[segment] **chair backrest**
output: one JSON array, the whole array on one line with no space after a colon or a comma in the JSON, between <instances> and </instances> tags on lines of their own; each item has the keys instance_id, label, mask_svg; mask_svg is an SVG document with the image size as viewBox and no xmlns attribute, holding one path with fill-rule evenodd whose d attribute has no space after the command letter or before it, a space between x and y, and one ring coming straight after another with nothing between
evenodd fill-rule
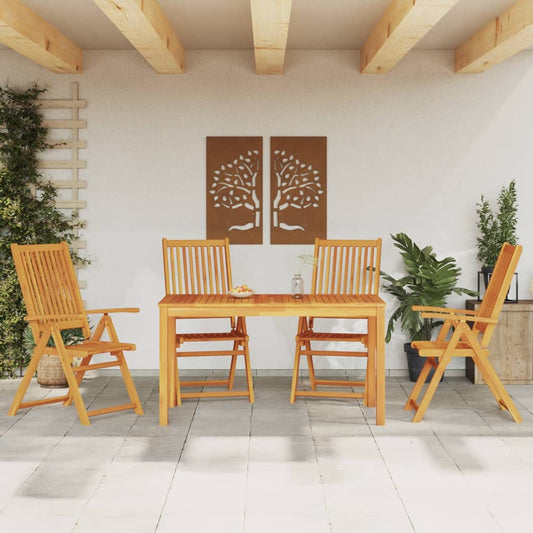
<instances>
[{"instance_id":1,"label":"chair backrest","mask_svg":"<svg viewBox=\"0 0 533 533\"><path fill-rule=\"evenodd\" d=\"M317 238L315 241L314 262L311 289L311 294L378 294L379 290L380 264L382 239L370 240L330 240Z\"/></svg>"},{"instance_id":2,"label":"chair backrest","mask_svg":"<svg viewBox=\"0 0 533 533\"><path fill-rule=\"evenodd\" d=\"M499 315L506 297L522 251L522 245L512 246L506 242L502 247L478 312L478 316L485 318L497 319ZM489 343L496 324L476 323L474 329L483 333L481 344L486 347Z\"/></svg>"},{"instance_id":3,"label":"chair backrest","mask_svg":"<svg viewBox=\"0 0 533 533\"><path fill-rule=\"evenodd\" d=\"M163 239L163 248L165 283L166 294L225 294L232 286L229 242L227 238L214 240L171 240Z\"/></svg>"},{"instance_id":4,"label":"chair backrest","mask_svg":"<svg viewBox=\"0 0 533 533\"><path fill-rule=\"evenodd\" d=\"M30 323L35 341L37 342L46 324L54 323L64 325L68 322L69 328L81 328L86 338L90 336L89 326L70 253L66 242L55 244L23 245L12 244L11 249L25 305Z\"/></svg>"}]
</instances>

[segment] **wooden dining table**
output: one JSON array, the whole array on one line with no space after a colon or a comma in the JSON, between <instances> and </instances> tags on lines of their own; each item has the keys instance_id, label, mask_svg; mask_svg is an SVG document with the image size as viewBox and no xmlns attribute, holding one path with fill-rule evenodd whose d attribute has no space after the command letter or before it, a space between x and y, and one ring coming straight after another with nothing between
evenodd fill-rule
<instances>
[{"instance_id":1,"label":"wooden dining table","mask_svg":"<svg viewBox=\"0 0 533 533\"><path fill-rule=\"evenodd\" d=\"M166 296L159 302L160 324L160 373L159 388L160 410L160 425L168 425L168 411L171 397L175 394L169 369L174 369L173 360L176 356L176 319L225 317L234 316L248 317L275 316L308 316L330 318L356 318L368 320L369 343L369 358L374 360L374 373L368 381L370 385L366 397L367 406L376 407L376 425L385 425L385 303L378 295L305 295L301 298L294 298L288 294L256 294L248 298L238 298L228 295L180 295L172 294Z\"/></svg>"}]
</instances>

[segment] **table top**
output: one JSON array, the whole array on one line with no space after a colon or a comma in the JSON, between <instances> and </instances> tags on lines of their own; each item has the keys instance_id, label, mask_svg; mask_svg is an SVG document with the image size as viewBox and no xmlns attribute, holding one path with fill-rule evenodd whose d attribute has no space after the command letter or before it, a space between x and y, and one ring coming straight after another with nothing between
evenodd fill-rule
<instances>
[{"instance_id":1,"label":"table top","mask_svg":"<svg viewBox=\"0 0 533 533\"><path fill-rule=\"evenodd\" d=\"M235 298L229 295L167 295L158 304L161 310L165 310L170 316L190 317L201 316L213 317L218 316L304 316L341 317L362 317L375 316L378 308L384 308L386 304L378 295L361 294L357 295L305 295L301 298L295 298L288 294L256 294L248 298Z\"/></svg>"}]
</instances>

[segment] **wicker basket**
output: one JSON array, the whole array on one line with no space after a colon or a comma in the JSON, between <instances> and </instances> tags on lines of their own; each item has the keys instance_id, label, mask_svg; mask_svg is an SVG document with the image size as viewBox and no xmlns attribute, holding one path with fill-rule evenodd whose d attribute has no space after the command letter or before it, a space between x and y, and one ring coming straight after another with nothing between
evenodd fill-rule
<instances>
[{"instance_id":1,"label":"wicker basket","mask_svg":"<svg viewBox=\"0 0 533 533\"><path fill-rule=\"evenodd\" d=\"M37 382L44 388L66 388L69 386L61 364L60 358L55 355L43 354L38 364L37 371Z\"/></svg>"}]
</instances>

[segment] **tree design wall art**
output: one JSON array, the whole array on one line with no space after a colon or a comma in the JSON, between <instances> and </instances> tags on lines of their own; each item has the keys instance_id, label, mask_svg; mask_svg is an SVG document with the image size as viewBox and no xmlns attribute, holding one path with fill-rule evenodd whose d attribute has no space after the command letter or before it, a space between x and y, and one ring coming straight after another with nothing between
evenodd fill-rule
<instances>
[{"instance_id":1,"label":"tree design wall art","mask_svg":"<svg viewBox=\"0 0 533 533\"><path fill-rule=\"evenodd\" d=\"M206 231L207 238L223 238L227 236L232 244L262 244L262 137L206 137L207 166Z\"/></svg>"},{"instance_id":2,"label":"tree design wall art","mask_svg":"<svg viewBox=\"0 0 533 533\"><path fill-rule=\"evenodd\" d=\"M327 137L271 137L271 244L313 244L316 237L327 238L327 203L326 199L327 169Z\"/></svg>"}]
</instances>

